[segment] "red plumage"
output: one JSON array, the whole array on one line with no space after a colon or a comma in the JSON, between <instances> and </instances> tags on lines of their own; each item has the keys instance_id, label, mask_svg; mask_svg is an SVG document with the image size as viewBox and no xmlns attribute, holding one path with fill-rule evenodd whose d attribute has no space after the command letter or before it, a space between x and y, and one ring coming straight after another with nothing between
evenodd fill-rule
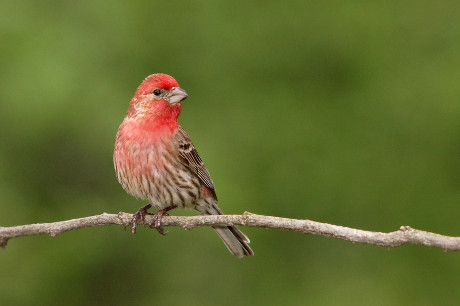
<instances>
[{"instance_id":1,"label":"red plumage","mask_svg":"<svg viewBox=\"0 0 460 306\"><path fill-rule=\"evenodd\" d=\"M182 106L182 102L188 95L171 76L163 74L154 74L147 77L139 87L129 105L128 112L118 131L114 151L114 164L118 180L126 191L136 197L147 201L160 211L166 211L173 208L184 208L193 209L203 214L217 215L222 213L217 204L217 198L212 180L210 175L188 135L177 122ZM231 252L238 257L254 255L249 245L249 239L235 227L230 226L213 227Z\"/></svg>"}]
</instances>

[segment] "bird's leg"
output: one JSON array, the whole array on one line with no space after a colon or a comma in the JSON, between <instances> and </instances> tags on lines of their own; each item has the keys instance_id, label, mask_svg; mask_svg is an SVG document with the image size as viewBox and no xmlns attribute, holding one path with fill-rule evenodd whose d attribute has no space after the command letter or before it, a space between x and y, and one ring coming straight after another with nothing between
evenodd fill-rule
<instances>
[{"instance_id":1,"label":"bird's leg","mask_svg":"<svg viewBox=\"0 0 460 306\"><path fill-rule=\"evenodd\" d=\"M156 211L158 212L153 216L153 222L148 225L152 228L158 229L157 230L160 234L165 235L166 233L161 225L161 220L164 215L168 215L167 212L175 208L175 206L171 206L166 208Z\"/></svg>"},{"instance_id":2,"label":"bird's leg","mask_svg":"<svg viewBox=\"0 0 460 306\"><path fill-rule=\"evenodd\" d=\"M132 221L133 226L132 227L132 233L135 234L136 234L136 229L138 221L141 220L143 224L144 223L146 214L147 215L151 215L153 214L148 212L148 211L152 206L153 205L149 204L145 206L140 208L139 209L133 216Z\"/></svg>"}]
</instances>

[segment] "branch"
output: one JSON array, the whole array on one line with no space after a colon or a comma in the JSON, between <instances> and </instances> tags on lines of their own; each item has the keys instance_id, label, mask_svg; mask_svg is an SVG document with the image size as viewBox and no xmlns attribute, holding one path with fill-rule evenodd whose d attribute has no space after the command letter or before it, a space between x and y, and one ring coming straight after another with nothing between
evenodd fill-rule
<instances>
[{"instance_id":1,"label":"branch","mask_svg":"<svg viewBox=\"0 0 460 306\"><path fill-rule=\"evenodd\" d=\"M452 237L414 229L408 226L401 226L399 230L389 233L375 232L356 229L312 221L259 215L246 212L242 215L184 216L164 216L162 220L162 226L179 226L187 230L203 226L225 226L234 225L285 230L337 238L356 243L376 245L386 247L395 247L403 245L422 245L442 249L447 252L460 251L460 237ZM111 225L119 225L127 227L132 224L132 214L121 212L117 214L110 214L104 213L99 215L57 222L6 227L0 227L0 246L5 247L9 239L19 237L46 234L53 237L68 231L91 227ZM146 215L144 223L138 222L142 225L152 224L153 219L152 215Z\"/></svg>"}]
</instances>

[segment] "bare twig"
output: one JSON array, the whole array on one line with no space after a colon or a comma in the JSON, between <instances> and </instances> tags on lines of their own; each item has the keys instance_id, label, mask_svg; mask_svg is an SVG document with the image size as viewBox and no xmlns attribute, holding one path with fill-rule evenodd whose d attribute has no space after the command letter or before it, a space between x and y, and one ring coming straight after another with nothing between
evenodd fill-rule
<instances>
[{"instance_id":1,"label":"bare twig","mask_svg":"<svg viewBox=\"0 0 460 306\"><path fill-rule=\"evenodd\" d=\"M401 226L399 230L390 233L374 232L356 229L308 220L303 220L260 215L246 212L242 215L196 216L165 216L162 220L162 226L180 226L187 230L202 226L229 225L234 225L295 231L307 234L321 235L350 241L354 243L370 244L387 247L395 247L403 245L421 245L443 249L445 252L460 251L460 237L452 237L414 229L408 226ZM130 226L133 215L121 212L117 214L110 214L104 213L99 215L82 218L50 223L35 224L7 227L0 227L0 246L5 247L9 239L24 236L47 234L53 237L68 231L90 227L114 225ZM151 223L153 217L149 215L145 217L145 224Z\"/></svg>"}]
</instances>

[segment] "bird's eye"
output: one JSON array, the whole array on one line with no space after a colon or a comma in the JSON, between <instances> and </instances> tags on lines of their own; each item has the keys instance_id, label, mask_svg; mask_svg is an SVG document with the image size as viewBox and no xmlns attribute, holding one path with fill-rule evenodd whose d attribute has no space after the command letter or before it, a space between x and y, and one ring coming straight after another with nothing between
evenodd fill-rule
<instances>
[{"instance_id":1,"label":"bird's eye","mask_svg":"<svg viewBox=\"0 0 460 306\"><path fill-rule=\"evenodd\" d=\"M153 92L154 95L159 96L161 94L161 90L159 89L155 89Z\"/></svg>"}]
</instances>

